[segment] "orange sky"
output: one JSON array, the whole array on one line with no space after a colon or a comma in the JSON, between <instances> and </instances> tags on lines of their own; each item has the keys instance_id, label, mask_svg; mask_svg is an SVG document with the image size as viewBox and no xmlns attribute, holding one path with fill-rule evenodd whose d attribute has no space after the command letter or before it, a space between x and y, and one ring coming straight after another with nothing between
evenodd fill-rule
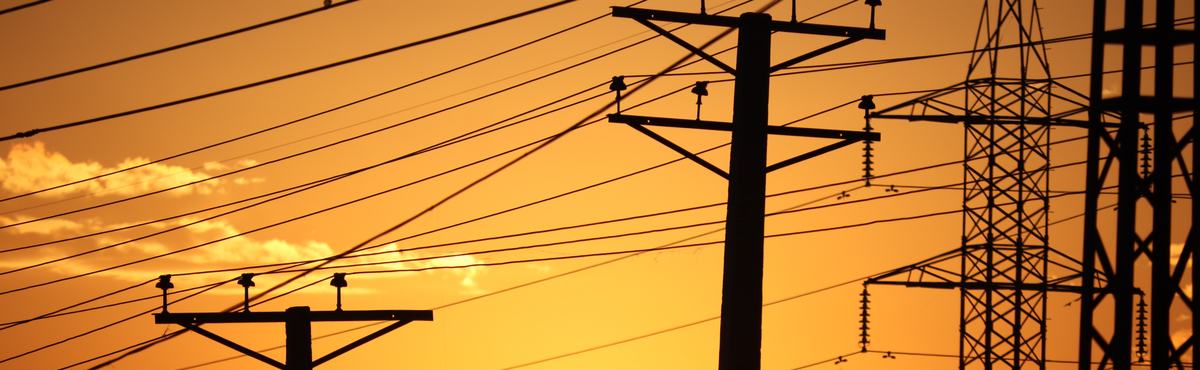
<instances>
[{"instance_id":1,"label":"orange sky","mask_svg":"<svg viewBox=\"0 0 1200 370\"><path fill-rule=\"evenodd\" d=\"M95 270L236 234L407 183L555 134L612 101L606 87L610 76L655 73L686 52L667 40L654 40L606 58L470 105L301 157L130 202L0 230L0 247L6 249L144 222L266 193L374 164L481 127L589 87L602 97L476 139L371 170L279 201L203 222L208 212L96 237L0 255L0 270L6 271L196 221L191 227L43 267L0 275L2 291ZM322 368L502 369L711 318L720 309L721 245L645 253L560 278L436 310L434 322L415 322L326 364ZM145 162L292 120L428 76L609 12L612 1L580 0L559 8L446 40L223 96L0 144L0 197L7 197ZM96 71L0 92L0 135L118 112L235 86L395 46L544 5L544 1L469 1L411 2L365 0L259 30ZM427 114L623 46L652 34L632 20L608 17L523 50L336 112L227 145L81 186L0 203L0 225L38 218L237 170ZM320 6L320 1L146 2L57 1L0 16L0 84L13 83L179 43ZM397 224L512 159L509 155L313 217L160 259L40 288L0 295L0 323L20 320L167 273L173 274L317 258L339 253ZM400 239L603 181L677 158L677 154L628 128L603 122L579 129L372 244ZM767 240L764 297L768 302L889 270L958 246L961 217L953 215ZM592 222L725 201L725 180L689 162L678 162L643 174L478 222L385 245L379 250L396 250ZM448 258L363 268L414 268L516 260L654 247L703 234L690 242L720 241L719 224L515 252L472 255L477 251L632 232L721 220L725 210L715 207L673 215L551 233L356 259L365 262L440 255ZM606 261L613 256L488 267L352 276L344 298L347 309L431 309ZM773 78L770 123L782 124L867 95L940 88L964 79L966 55L913 62ZM790 369L857 350L858 283L765 307L762 369ZM980 9L980 1L892 0L878 10L878 26L887 29L887 41L864 41L806 62L810 65L970 50ZM872 349L957 354L957 292L872 287ZM529 366L533 369L715 369L718 326L714 320L647 338ZM960 208L961 192L941 190L767 218L767 234L794 232ZM875 121L884 141L875 145L877 174L962 159L962 128L939 123ZM146 316L1 365L0 369L58 368L174 330ZM6 358L159 305L152 300L0 330L0 358ZM767 192L774 193L860 178L861 144L770 174ZM236 353L197 335L188 334L119 363L122 369L181 368L231 356ZM1048 359L1075 360L1078 311L1072 296L1053 295L1049 302ZM1090 32L1090 0L1042 1L1045 39ZM805 205L826 205L891 194L855 183L768 199L767 212ZM955 368L954 359L866 354L820 368L869 369ZM283 344L283 325L224 325L212 329L253 349ZM324 282L255 308L263 312L301 305L332 310L335 291ZM1088 44L1078 41L1050 46L1053 75L1086 74ZM225 286L173 306L174 311L217 311L241 301L241 287ZM962 181L961 166L947 167L879 180L882 184L938 186ZM693 118L695 97L684 92L627 112L634 114ZM624 108L701 80L727 76L665 76L623 102ZM777 35L773 60L784 60L834 41L817 36ZM702 110L704 119L729 121L733 83L713 83ZM860 130L862 113L852 105L806 121L804 126ZM727 142L723 134L661 128L662 134L695 151ZM1051 226L1052 246L1077 256L1081 219ZM869 8L857 2L812 22L865 27ZM826 144L812 139L776 138L771 141L772 162ZM1053 172L1052 190L1083 190L1081 165ZM1082 196L1052 199L1052 221L1082 213ZM237 272L175 278L181 290L235 277ZM1052 149L1054 164L1083 160L1083 145L1079 142ZM698 2L649 0L638 7L695 12ZM815 15L843 1L799 1L799 16ZM717 28L687 27L679 35L698 44L720 32ZM99 302L114 302L159 294L151 283ZM313 343L317 356L357 337L349 333ZM208 368L264 368L253 359L242 358ZM350 328L353 324L315 324L314 336ZM786 1L770 10L775 19L788 19L791 6ZM1082 129L1055 129L1052 140L1077 137ZM289 275L256 277L259 291ZM727 164L727 149L704 155L719 165ZM755 0L728 13L736 15L767 3ZM876 98L882 108L912 95ZM1192 16L1191 2L1180 1L1179 17ZM1192 66L1179 67L1180 81L1191 81ZM321 270L300 282L328 278L332 270ZM709 9L724 9L736 2L708 1ZM1086 78L1063 82L1086 92ZM684 71L715 71L711 65L698 63ZM713 48L722 50L737 41L728 37ZM0 9L20 3L0 0Z\"/></svg>"}]
</instances>

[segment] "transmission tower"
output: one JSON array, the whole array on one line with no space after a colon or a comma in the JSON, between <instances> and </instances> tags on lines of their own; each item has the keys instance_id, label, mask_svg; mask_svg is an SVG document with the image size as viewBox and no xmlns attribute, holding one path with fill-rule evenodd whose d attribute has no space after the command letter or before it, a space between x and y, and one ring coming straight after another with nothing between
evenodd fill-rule
<instances>
[{"instance_id":1,"label":"transmission tower","mask_svg":"<svg viewBox=\"0 0 1200 370\"><path fill-rule=\"evenodd\" d=\"M1047 292L1056 291L1079 292L1079 285L1066 284L1079 277L1079 263L1050 247L1048 231L1050 155L1050 129L1054 126L1087 126L1087 121L1067 118L1085 111L1086 96L1055 82L1051 77L1036 0L984 0L965 81L874 113L871 117L954 123L964 127L964 175L962 245L939 255L868 279L867 284L884 284L960 290L959 369L1045 369L1046 309Z\"/></svg>"},{"instance_id":2,"label":"transmission tower","mask_svg":"<svg viewBox=\"0 0 1200 370\"><path fill-rule=\"evenodd\" d=\"M1146 1L1124 0L1122 27L1108 31L1106 17L1110 11L1107 0L1094 0L1088 147L1084 230L1083 285L1086 292L1081 299L1079 369L1130 369L1134 363L1148 362L1152 370L1178 369L1194 365L1198 349L1196 333L1200 332L1195 283L1200 281L1194 260L1200 256L1200 236L1196 227L1200 209L1195 201L1198 188L1195 116L1200 110L1197 99L1200 83L1195 70L1199 36L1195 29L1176 29L1176 0L1154 0L1154 25L1144 24ZM1175 49L1188 46L1192 47L1192 98L1176 96ZM1120 51L1120 94L1109 98L1103 94L1105 50ZM1173 181L1182 176L1190 208L1190 222L1173 222ZM1101 190L1115 184L1117 188L1116 212L1102 212ZM1173 227L1181 227L1186 237L1178 254L1171 251ZM1143 81L1143 52L1153 55L1153 81ZM1115 132L1104 123L1112 116L1120 123ZM1150 96L1141 93L1147 85L1152 86ZM1183 338L1172 337L1177 331Z\"/></svg>"}]
</instances>

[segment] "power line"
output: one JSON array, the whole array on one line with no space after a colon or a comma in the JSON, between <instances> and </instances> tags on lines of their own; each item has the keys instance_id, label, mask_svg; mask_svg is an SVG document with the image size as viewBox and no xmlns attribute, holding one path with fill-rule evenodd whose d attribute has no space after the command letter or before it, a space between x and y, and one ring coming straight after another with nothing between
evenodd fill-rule
<instances>
[{"instance_id":1,"label":"power line","mask_svg":"<svg viewBox=\"0 0 1200 370\"><path fill-rule=\"evenodd\" d=\"M563 354L540 359L504 368L508 370L533 365L593 351L646 338L678 330L703 323L719 319L720 315L664 329L587 348ZM775 234L771 236L789 236L804 233L838 230L876 224L883 222L891 222L949 214L960 213L964 210L937 212L914 216L889 219L885 219L850 225L845 225L831 228L817 229L795 232ZM775 300L762 305L764 307L792 300L865 280L877 274L875 274L853 279L781 299ZM802 369L833 361L837 359L858 353L844 355L802 366L796 369Z\"/></svg>"},{"instance_id":2,"label":"power line","mask_svg":"<svg viewBox=\"0 0 1200 370\"><path fill-rule=\"evenodd\" d=\"M0 141L31 137L40 133L64 129L108 120L196 101L264 85L352 63L444 39L520 18L576 1L577 0L560 0L554 3L493 20L424 39L335 62L250 83L198 95L116 113L21 132L0 138Z\"/></svg>"},{"instance_id":3,"label":"power line","mask_svg":"<svg viewBox=\"0 0 1200 370\"><path fill-rule=\"evenodd\" d=\"M336 4L308 10L229 31L142 53L97 64L78 68L20 82L0 86L0 91L7 90L56 79L107 67L140 59L180 49L232 36L253 30L299 18L312 14L332 9L351 3L357 2L359 0L346 0ZM1 15L8 10L0 11Z\"/></svg>"},{"instance_id":4,"label":"power line","mask_svg":"<svg viewBox=\"0 0 1200 370\"><path fill-rule=\"evenodd\" d=\"M608 15L604 14L543 36L455 67L433 74L411 82L315 113L264 129L225 140L137 165L119 169L114 171L18 195L0 199L0 202L21 198L90 181L177 158L258 135L343 109L443 76L524 48L573 30L602 19ZM636 5L646 0L641 0L631 5Z\"/></svg>"},{"instance_id":5,"label":"power line","mask_svg":"<svg viewBox=\"0 0 1200 370\"><path fill-rule=\"evenodd\" d=\"M603 106L571 126L510 161L447 196L418 213L351 248L341 253L336 257L341 257L353 252L364 246L373 240L402 227L486 180L551 144L560 138L584 125L587 121L600 114L615 105L615 101ZM284 281L260 293L256 294L255 298L261 297L314 271L310 269ZM161 342L155 342L129 351L117 358L100 365L104 366L119 361L127 356L141 351ZM705 48L731 33L732 29L721 33L700 47ZM634 87L628 92L629 96L648 85L657 77L650 77L645 80L646 83ZM686 62L690 54L669 65L664 71L668 71ZM322 262L312 269L323 267L328 262ZM766 8L770 7L778 2L777 0L770 3Z\"/></svg>"},{"instance_id":6,"label":"power line","mask_svg":"<svg viewBox=\"0 0 1200 370\"><path fill-rule=\"evenodd\" d=\"M522 82L466 101L381 128L300 152L207 178L138 195L56 214L5 225L0 225L0 229L12 227L99 208L129 201L197 184L202 182L229 176L311 153L407 124L471 104L532 83L540 80L612 55L650 40L658 36L652 36L629 45L545 74L526 80ZM752 0L745 0L740 3L734 5L729 10L745 4ZM675 28L677 29L685 27L685 25Z\"/></svg>"},{"instance_id":7,"label":"power line","mask_svg":"<svg viewBox=\"0 0 1200 370\"><path fill-rule=\"evenodd\" d=\"M7 8L0 11L0 15L6 14L31 7L49 2L51 0L35 0L22 4Z\"/></svg>"},{"instance_id":8,"label":"power line","mask_svg":"<svg viewBox=\"0 0 1200 370\"><path fill-rule=\"evenodd\" d=\"M39 283L32 284L17 288L0 291L0 296L80 278L133 265L195 249L289 223L337 209L382 195L422 182L438 177L533 146L533 150L544 146L555 138L561 137L561 133L534 141L470 163L423 178L419 180L394 187L365 196L263 226L169 252L159 254L120 264ZM76 257L97 251L117 247L119 243L53 260L56 262ZM320 184L277 196L248 206L240 207L243 209L277 199L290 194L314 187ZM639 106L684 90L687 86L638 104ZM572 130L599 121L600 119L582 121L569 129ZM1 273L1 275L47 264L41 263L34 266L29 266ZM184 225L154 233L154 235L188 226ZM647 86L640 83L636 88ZM404 157L399 157L390 161L393 161ZM650 79L642 81L647 83Z\"/></svg>"},{"instance_id":9,"label":"power line","mask_svg":"<svg viewBox=\"0 0 1200 370\"><path fill-rule=\"evenodd\" d=\"M680 158L666 162L598 183L557 195L466 221L435 229L362 249L370 249L447 229L464 225L468 223L506 213L554 199L644 172L672 163L683 160ZM332 258L303 261L296 261L276 264L253 266L234 269L225 269L186 273L181 275L186 275L233 271L245 269L252 269L294 264L305 264L328 260ZM854 179L828 184L777 193L768 196L772 197L791 194L853 183L861 180ZM875 178L883 178L927 170L947 165L965 162L965 160L960 160L879 175ZM621 219L586 224L497 237L487 238L491 240L521 235L525 235L612 222L623 221ZM442 246L480 241L474 240L415 248L407 250L412 251ZM1051 142L1052 146L1078 140L1085 137L1078 137ZM805 120L830 111L829 109L793 121L789 124ZM368 253L351 255L346 257L362 257L381 253ZM716 206L724 203L717 203L695 207L696 209ZM631 219L653 216L657 214L650 214L624 218ZM1079 164L1083 162L1078 162L1054 166L1058 168ZM684 209L662 212L658 214L674 213L689 210ZM935 189L946 188L946 185L937 187L923 187L927 189ZM701 153L724 146L719 145L700 152ZM847 203L859 202L855 200ZM639 103L639 106L648 102Z\"/></svg>"},{"instance_id":10,"label":"power line","mask_svg":"<svg viewBox=\"0 0 1200 370\"><path fill-rule=\"evenodd\" d=\"M1085 40L1093 37L1092 33L1083 33L1072 35L1032 42L1010 44L995 47L951 52L927 54L914 56L890 58L850 62L788 67L784 69L792 71L773 74L772 76L784 76L798 74L821 72L851 68L857 68L926 59L968 54L984 51L992 51L1048 44L1063 42ZM1176 25L1185 25L1193 23L1194 16L1176 19Z\"/></svg>"},{"instance_id":11,"label":"power line","mask_svg":"<svg viewBox=\"0 0 1200 370\"><path fill-rule=\"evenodd\" d=\"M950 354L946 354L911 351L896 351L874 350L869 350L865 351L858 351L860 352L882 354L900 355L926 357L949 358L957 359L961 356ZM1079 364L1080 362L1076 360L1066 360L1044 359L1042 361L1049 363L1072 364ZM1148 363L1131 363L1130 366L1148 367L1152 365ZM978 357L972 356L964 357L964 358L971 359L977 359ZM1191 368L1191 364L1183 364L1184 367ZM1091 362L1091 364L1100 364L1100 362Z\"/></svg>"},{"instance_id":12,"label":"power line","mask_svg":"<svg viewBox=\"0 0 1200 370\"><path fill-rule=\"evenodd\" d=\"M398 161L434 151L478 137L564 109L574 106L595 98L599 95L580 101L575 102L559 108L504 125L500 125L518 117L566 100L591 90L602 85L597 84L559 99L510 117L425 147L420 149L367 166L280 190L246 198L216 206L206 208L159 219L159 221L172 219L232 205L302 187L314 185L299 191L303 191L313 188ZM0 253L15 251L48 245L111 232L147 224L153 222L146 222L113 229L47 242L33 244L4 250L0 250ZM26 223L59 217L80 211L66 212L33 220L26 220ZM0 228L20 226L20 222L0 227Z\"/></svg>"}]
</instances>

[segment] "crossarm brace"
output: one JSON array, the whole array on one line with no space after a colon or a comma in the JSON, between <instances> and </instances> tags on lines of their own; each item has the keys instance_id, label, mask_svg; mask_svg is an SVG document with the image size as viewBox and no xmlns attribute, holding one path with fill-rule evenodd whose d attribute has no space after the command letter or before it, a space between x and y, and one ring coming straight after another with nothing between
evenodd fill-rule
<instances>
[{"instance_id":1,"label":"crossarm brace","mask_svg":"<svg viewBox=\"0 0 1200 370\"><path fill-rule=\"evenodd\" d=\"M703 167L728 180L730 175L727 172L707 161L695 154L681 147L676 144L639 124L633 123L628 123L627 125L679 153Z\"/></svg>"},{"instance_id":2,"label":"crossarm brace","mask_svg":"<svg viewBox=\"0 0 1200 370\"><path fill-rule=\"evenodd\" d=\"M766 172L768 173L821 155L849 145L859 141L858 139L846 139L811 151L806 153L801 154L791 158L766 167Z\"/></svg>"},{"instance_id":3,"label":"crossarm brace","mask_svg":"<svg viewBox=\"0 0 1200 370\"><path fill-rule=\"evenodd\" d=\"M190 330L244 354L259 360L278 369L284 369L287 367L278 361L240 345L209 331L202 329L199 325L187 323L178 323L185 328Z\"/></svg>"},{"instance_id":4,"label":"crossarm brace","mask_svg":"<svg viewBox=\"0 0 1200 370\"><path fill-rule=\"evenodd\" d=\"M393 323L385 327L359 339L344 346L325 355L318 359L313 361L312 365L315 367L360 346L385 334L411 322L411 320L401 320Z\"/></svg>"},{"instance_id":5,"label":"crossarm brace","mask_svg":"<svg viewBox=\"0 0 1200 370\"><path fill-rule=\"evenodd\" d=\"M635 20L663 36L718 67L728 73L732 74L736 74L736 70L713 56L664 29L644 19L636 18Z\"/></svg>"}]
</instances>

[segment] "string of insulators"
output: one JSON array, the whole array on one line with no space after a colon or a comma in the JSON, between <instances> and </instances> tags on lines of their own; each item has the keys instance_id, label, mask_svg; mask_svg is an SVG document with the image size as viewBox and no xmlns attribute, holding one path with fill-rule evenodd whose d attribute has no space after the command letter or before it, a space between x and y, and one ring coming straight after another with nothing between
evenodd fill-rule
<instances>
[{"instance_id":1,"label":"string of insulators","mask_svg":"<svg viewBox=\"0 0 1200 370\"><path fill-rule=\"evenodd\" d=\"M1136 353L1138 357L1137 363L1141 363L1144 362L1144 358L1147 353L1146 348L1147 347L1146 336L1147 331L1146 328L1147 324L1146 309L1147 305L1144 299L1144 295L1139 295L1137 325L1137 348Z\"/></svg>"},{"instance_id":2,"label":"string of insulators","mask_svg":"<svg viewBox=\"0 0 1200 370\"><path fill-rule=\"evenodd\" d=\"M1142 142L1140 151L1142 155L1141 160L1142 177L1147 178L1151 175L1151 152L1152 150L1151 139L1149 135L1149 129L1146 127L1142 127L1143 135L1141 139Z\"/></svg>"},{"instance_id":3,"label":"string of insulators","mask_svg":"<svg viewBox=\"0 0 1200 370\"><path fill-rule=\"evenodd\" d=\"M237 280L237 284L244 287L244 312L250 312L249 299L249 288L255 286L255 284L252 280L255 274L252 273L243 273Z\"/></svg>"},{"instance_id":4,"label":"string of insulators","mask_svg":"<svg viewBox=\"0 0 1200 370\"><path fill-rule=\"evenodd\" d=\"M158 277L159 281L156 283L155 287L162 290L162 312L167 314L167 291L175 287L171 281L171 275L165 274Z\"/></svg>"},{"instance_id":5,"label":"string of insulators","mask_svg":"<svg viewBox=\"0 0 1200 370\"><path fill-rule=\"evenodd\" d=\"M860 340L859 342L861 351L866 353L869 342L869 304L870 302L869 297L870 295L865 284L864 284L862 292L860 294L861 298L860 303L861 303L860 310Z\"/></svg>"},{"instance_id":6,"label":"string of insulators","mask_svg":"<svg viewBox=\"0 0 1200 370\"><path fill-rule=\"evenodd\" d=\"M873 166L873 148L872 146L873 140L864 140L863 157L863 166L865 186L869 187L871 184ZM864 119L865 123L864 132L870 134L873 130L870 121L870 111L876 108L872 95L863 95L860 100L858 107L864 111Z\"/></svg>"},{"instance_id":7,"label":"string of insulators","mask_svg":"<svg viewBox=\"0 0 1200 370\"><path fill-rule=\"evenodd\" d=\"M628 88L624 81L624 76L613 76L611 82L609 86L610 90L615 92L616 96L616 100L615 101L617 113L620 114L621 112L621 108L620 104L621 98L621 92Z\"/></svg>"},{"instance_id":8,"label":"string of insulators","mask_svg":"<svg viewBox=\"0 0 1200 370\"><path fill-rule=\"evenodd\" d=\"M864 3L870 7L870 21L869 28L874 30L875 26L875 12L877 7L882 5L882 0L865 0Z\"/></svg>"}]
</instances>

